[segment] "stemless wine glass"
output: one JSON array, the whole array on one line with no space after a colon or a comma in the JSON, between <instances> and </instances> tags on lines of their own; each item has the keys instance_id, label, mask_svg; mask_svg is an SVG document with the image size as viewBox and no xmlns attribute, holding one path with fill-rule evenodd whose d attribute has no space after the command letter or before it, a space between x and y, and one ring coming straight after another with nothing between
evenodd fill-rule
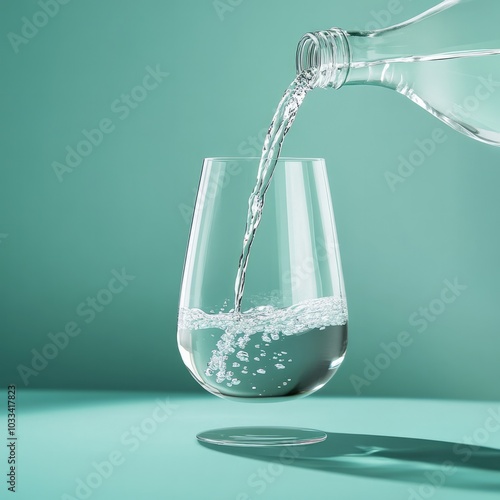
<instances>
[{"instance_id":1,"label":"stemless wine glass","mask_svg":"<svg viewBox=\"0 0 500 500\"><path fill-rule=\"evenodd\" d=\"M212 394L235 401L264 402L284 401L311 394L321 388L334 374L344 359L347 345L347 307L333 211L324 159L280 158L265 198L263 213L250 253L241 308L235 308L235 280L242 248L248 209L248 200L256 181L259 158L210 158L204 160L185 261L181 291L178 330L178 345L183 361L195 379ZM260 445L305 444L319 441L327 437L323 432L304 429L235 428L198 434L198 439L212 443L256 446Z\"/></svg>"}]
</instances>

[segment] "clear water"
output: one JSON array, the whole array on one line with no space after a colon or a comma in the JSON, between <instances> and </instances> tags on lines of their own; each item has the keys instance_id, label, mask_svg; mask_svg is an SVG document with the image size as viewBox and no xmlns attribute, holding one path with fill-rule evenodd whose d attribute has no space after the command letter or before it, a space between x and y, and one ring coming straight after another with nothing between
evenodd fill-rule
<instances>
[{"instance_id":1,"label":"clear water","mask_svg":"<svg viewBox=\"0 0 500 500\"><path fill-rule=\"evenodd\" d=\"M300 72L287 89L278 105L265 138L258 170L256 183L248 201L248 211L241 255L239 260L235 284L235 311L240 311L245 285L245 276L249 260L251 247L254 240L255 234L261 220L265 199L265 195L268 188L278 160L284 138L294 121L297 113L308 91L312 88L310 84L313 79L314 73L310 70Z\"/></svg>"},{"instance_id":2,"label":"clear water","mask_svg":"<svg viewBox=\"0 0 500 500\"><path fill-rule=\"evenodd\" d=\"M323 386L335 373L344 358L347 345L347 310L345 302L333 297L328 297L306 301L288 308L278 309L271 306L263 306L241 313L236 312L209 314L197 309L181 309L179 319L179 333L182 345L188 345L182 339L189 339L191 349L184 358L194 376L206 389L215 394L238 398L275 398L307 395Z\"/></svg>"}]
</instances>

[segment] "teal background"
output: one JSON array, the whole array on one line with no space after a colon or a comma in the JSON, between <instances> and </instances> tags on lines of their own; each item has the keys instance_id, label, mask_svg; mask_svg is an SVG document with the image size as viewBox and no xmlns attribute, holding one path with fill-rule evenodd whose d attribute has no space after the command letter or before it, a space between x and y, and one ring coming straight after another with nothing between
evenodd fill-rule
<instances>
[{"instance_id":1,"label":"teal background","mask_svg":"<svg viewBox=\"0 0 500 500\"><path fill-rule=\"evenodd\" d=\"M82 331L27 384L31 388L164 389L203 392L184 367L175 346L177 302L189 226L188 220L204 156L257 155L259 140L284 89L293 78L295 47L304 32L331 27L362 28L381 22L378 13L394 3L380 0L243 1L219 17L211 1L69 1L16 55L7 36L10 32L20 33L24 15L30 19L40 8L36 1L4 2L0 8L2 78L0 88L2 166L0 188L1 350L0 383L24 385L18 373L19 364L30 365L34 350L39 350L69 322L75 321ZM323 389L322 394L356 395L351 376L363 376L366 360L373 361L382 351L379 343L393 341L401 331L407 331L414 340L389 367L362 389L362 395L443 398L498 399L500 337L498 333L499 269L499 150L459 135L404 98L385 89L356 87L310 93L282 150L288 156L325 157L329 170L350 313L350 343L347 358L332 382ZM83 138L81 130L94 128L107 117L115 127L80 165L58 180L51 164L64 161L66 145L74 147ZM416 149L415 141L429 138L437 127L448 139L392 193L384 173L397 170L400 155L406 158ZM421 334L407 321L411 314L439 297L445 279L457 279L468 288ZM113 270L124 269L136 278L88 324L77 312L78 305L107 285ZM124 120L111 107L113 102L142 82L148 67L170 73ZM408 19L436 2L400 0L400 13L391 15L387 25Z\"/></svg>"}]
</instances>

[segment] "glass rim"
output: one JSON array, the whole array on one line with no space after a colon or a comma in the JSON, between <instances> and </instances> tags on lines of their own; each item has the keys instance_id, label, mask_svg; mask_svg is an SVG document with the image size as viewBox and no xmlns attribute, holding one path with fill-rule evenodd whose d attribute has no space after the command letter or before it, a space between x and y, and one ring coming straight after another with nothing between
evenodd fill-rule
<instances>
[{"instance_id":1,"label":"glass rim","mask_svg":"<svg viewBox=\"0 0 500 500\"><path fill-rule=\"evenodd\" d=\"M210 157L204 158L204 161L225 161L248 160L259 160L260 162L261 157L257 157L255 156L251 157L247 157L241 156L243 157ZM325 161L325 159L320 157L292 157L278 156L278 162L281 161Z\"/></svg>"}]
</instances>

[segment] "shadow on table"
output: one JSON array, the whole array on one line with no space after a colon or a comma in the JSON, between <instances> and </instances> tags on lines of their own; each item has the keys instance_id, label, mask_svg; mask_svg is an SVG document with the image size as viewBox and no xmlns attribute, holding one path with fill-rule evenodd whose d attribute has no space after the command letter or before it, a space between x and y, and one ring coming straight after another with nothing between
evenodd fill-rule
<instances>
[{"instance_id":1,"label":"shadow on table","mask_svg":"<svg viewBox=\"0 0 500 500\"><path fill-rule=\"evenodd\" d=\"M485 491L500 491L500 450L479 446L412 438L356 434L328 433L327 439L321 443L305 446L257 448L250 448L212 445L205 443L199 443L206 447L219 452L278 463L291 466L359 476L419 483L414 489L417 493L419 486L428 490L437 487L449 487L473 489Z\"/></svg>"}]
</instances>

